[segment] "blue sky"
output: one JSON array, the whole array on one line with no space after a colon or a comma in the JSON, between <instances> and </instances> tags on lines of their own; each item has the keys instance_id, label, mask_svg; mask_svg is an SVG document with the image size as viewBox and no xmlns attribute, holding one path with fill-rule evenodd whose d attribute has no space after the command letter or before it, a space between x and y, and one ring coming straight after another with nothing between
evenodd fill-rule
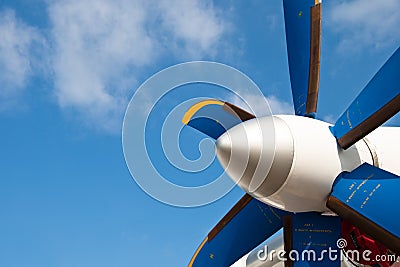
<instances>
[{"instance_id":1,"label":"blue sky","mask_svg":"<svg viewBox=\"0 0 400 267\"><path fill-rule=\"evenodd\" d=\"M130 176L122 151L121 130L124 112L136 89L150 76L168 66L192 60L212 60L233 66L247 75L261 88L275 113L292 113L290 87L285 42L282 5L280 1L163 1L94 0L82 1L52 0L45 1L1 0L0 5L0 168L0 266L14 267L81 266L185 266L204 236L240 197L242 193L237 188L218 201L206 206L194 208L177 208L158 202L143 192ZM400 3L396 0L347 1L324 1L323 6L323 27L319 110L318 117L331 122L337 118L383 63L400 44ZM172 94L169 101L160 102L160 109L170 109L179 98ZM197 157L187 143L183 150L191 157ZM197 141L198 135L186 131L187 139ZM389 124L398 125L400 120L397 115Z\"/></svg>"}]
</instances>

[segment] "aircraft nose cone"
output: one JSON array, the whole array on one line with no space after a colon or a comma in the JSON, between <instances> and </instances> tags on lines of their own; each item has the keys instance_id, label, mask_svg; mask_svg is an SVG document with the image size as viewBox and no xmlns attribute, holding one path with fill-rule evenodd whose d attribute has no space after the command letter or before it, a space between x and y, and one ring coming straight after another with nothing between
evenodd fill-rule
<instances>
[{"instance_id":1,"label":"aircraft nose cone","mask_svg":"<svg viewBox=\"0 0 400 267\"><path fill-rule=\"evenodd\" d=\"M218 138L216 145L216 151L217 157L223 167L232 180L240 186L246 192L251 193L258 187L261 182L265 180L273 161L275 148L273 124L272 119L265 119L261 120L257 119L253 119L242 123L230 129Z\"/></svg>"}]
</instances>

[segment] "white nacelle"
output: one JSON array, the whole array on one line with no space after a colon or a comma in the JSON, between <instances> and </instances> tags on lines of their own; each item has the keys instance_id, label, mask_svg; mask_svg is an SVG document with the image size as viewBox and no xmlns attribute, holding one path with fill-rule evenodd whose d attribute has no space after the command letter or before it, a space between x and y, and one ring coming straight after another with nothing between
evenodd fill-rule
<instances>
[{"instance_id":1,"label":"white nacelle","mask_svg":"<svg viewBox=\"0 0 400 267\"><path fill-rule=\"evenodd\" d=\"M217 157L228 174L241 188L256 198L268 204L281 209L294 212L317 211L323 212L328 211L325 204L335 179L342 171L351 171L365 162L382 168L396 174L400 174L400 165L395 162L395 152L400 151L400 142L396 142L397 137L400 136L400 128L381 127L345 151L340 148L330 130L331 125L325 122L304 117L289 115L280 115L253 119L242 123L230 129L219 138L216 143L216 149Z\"/></svg>"}]
</instances>

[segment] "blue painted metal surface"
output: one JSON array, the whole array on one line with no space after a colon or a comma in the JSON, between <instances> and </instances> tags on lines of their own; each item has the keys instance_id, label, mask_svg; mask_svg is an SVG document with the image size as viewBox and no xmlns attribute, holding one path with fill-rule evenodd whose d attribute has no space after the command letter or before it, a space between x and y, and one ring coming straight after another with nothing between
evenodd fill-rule
<instances>
[{"instance_id":1,"label":"blue painted metal surface","mask_svg":"<svg viewBox=\"0 0 400 267\"><path fill-rule=\"evenodd\" d=\"M187 124L188 125L215 139L216 139L225 132L225 131L242 122L242 120L230 112L229 113L225 107L224 109L224 103L220 102L218 105L213 103L204 105L193 114Z\"/></svg>"},{"instance_id":2,"label":"blue painted metal surface","mask_svg":"<svg viewBox=\"0 0 400 267\"><path fill-rule=\"evenodd\" d=\"M188 124L190 126L211 137L216 140L220 136L228 129L232 127L237 124L232 123L229 128L226 128L217 121L215 119L207 118L203 118L195 118L191 120Z\"/></svg>"},{"instance_id":3,"label":"blue painted metal surface","mask_svg":"<svg viewBox=\"0 0 400 267\"><path fill-rule=\"evenodd\" d=\"M215 139L216 139L225 132L225 131L242 122L239 118L223 110L222 106L214 105L208 105L197 112L192 118L187 125L188 125L194 128Z\"/></svg>"},{"instance_id":4,"label":"blue painted metal surface","mask_svg":"<svg viewBox=\"0 0 400 267\"><path fill-rule=\"evenodd\" d=\"M270 237L282 227L282 216L289 214L284 211L276 209L261 202L253 198L232 220L223 227L213 239L204 241L190 263L188 267L226 267L231 265L258 245Z\"/></svg>"},{"instance_id":5,"label":"blue painted metal surface","mask_svg":"<svg viewBox=\"0 0 400 267\"><path fill-rule=\"evenodd\" d=\"M353 210L394 235L400 238L400 225L399 221L400 207L398 203L398 197L400 186L400 177L371 165L365 163L350 173L342 173L335 181L331 195ZM356 226L359 225L352 223Z\"/></svg>"},{"instance_id":6,"label":"blue painted metal surface","mask_svg":"<svg viewBox=\"0 0 400 267\"><path fill-rule=\"evenodd\" d=\"M283 0L285 23L287 48L290 77L295 113L297 115L305 115L308 90L309 64L310 60L310 14L311 16L310 8L315 5L315 0Z\"/></svg>"},{"instance_id":7,"label":"blue painted metal surface","mask_svg":"<svg viewBox=\"0 0 400 267\"><path fill-rule=\"evenodd\" d=\"M341 236L341 219L336 216L323 216L318 213L311 212L309 213L298 213L292 216L292 239L293 249L287 257L288 258L294 259L294 266L324 266L333 267L340 266L340 250L337 246L337 241Z\"/></svg>"},{"instance_id":8,"label":"blue painted metal surface","mask_svg":"<svg viewBox=\"0 0 400 267\"><path fill-rule=\"evenodd\" d=\"M345 148L355 143L371 131L378 127L393 115L397 113L400 109L400 101L395 102L391 101L400 96L400 48L398 48L357 97L343 114L339 118L334 125L333 132L335 136L338 140L340 145ZM391 102L391 108L387 104Z\"/></svg>"}]
</instances>

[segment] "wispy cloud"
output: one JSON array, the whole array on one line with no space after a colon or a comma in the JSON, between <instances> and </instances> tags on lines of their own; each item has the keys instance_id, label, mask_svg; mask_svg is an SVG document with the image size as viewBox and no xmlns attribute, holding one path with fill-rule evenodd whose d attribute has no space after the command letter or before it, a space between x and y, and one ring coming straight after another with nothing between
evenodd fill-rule
<instances>
[{"instance_id":1,"label":"wispy cloud","mask_svg":"<svg viewBox=\"0 0 400 267\"><path fill-rule=\"evenodd\" d=\"M148 64L155 56L155 44L146 31L145 26L145 12L143 7L134 2L125 2L97 1L59 1L52 3L49 9L49 13L52 24L52 30L51 34L54 44L53 59L55 95L61 108L74 111L90 125L110 131L117 130L127 99L127 91L130 86L135 86L135 75L131 68Z\"/></svg>"},{"instance_id":2,"label":"wispy cloud","mask_svg":"<svg viewBox=\"0 0 400 267\"><path fill-rule=\"evenodd\" d=\"M227 29L227 24L224 20L220 11L214 8L211 2L203 1L185 1L174 0L170 1L160 1L159 6L161 25L164 30L164 36L168 41L168 45L173 45L176 53L182 54L182 51L188 55L194 57L201 57L205 55L215 55L222 36Z\"/></svg>"},{"instance_id":3,"label":"wispy cloud","mask_svg":"<svg viewBox=\"0 0 400 267\"><path fill-rule=\"evenodd\" d=\"M17 19L14 12L11 10L3 10L0 14L0 37L1 35L0 47L0 110L9 109L7 108L15 107L18 98L26 88L29 81L34 73L38 58L35 50L39 47L44 47L44 40L36 29L27 25L23 22Z\"/></svg>"},{"instance_id":4,"label":"wispy cloud","mask_svg":"<svg viewBox=\"0 0 400 267\"><path fill-rule=\"evenodd\" d=\"M129 90L137 86L138 73L146 66L156 62L165 54L175 54L182 58L201 57L215 53L225 26L223 20L210 2L196 1L139 1L116 0L118 1L100 0L77 1L61 0L51 2L49 9L49 14L52 25L51 36L54 45L52 59L54 71L55 95L61 108L79 113L84 120L90 124L111 131L118 131L122 120L122 116L128 99Z\"/></svg>"},{"instance_id":5,"label":"wispy cloud","mask_svg":"<svg viewBox=\"0 0 400 267\"><path fill-rule=\"evenodd\" d=\"M359 51L362 47L378 48L398 43L400 40L400 2L397 0L371 0L367 1L363 0L353 0L351 1L331 2L328 9L327 18L329 28L341 35L339 46L339 50Z\"/></svg>"},{"instance_id":6,"label":"wispy cloud","mask_svg":"<svg viewBox=\"0 0 400 267\"><path fill-rule=\"evenodd\" d=\"M254 114L258 114L261 116L270 115L270 112L275 115L292 114L293 116L294 112L293 105L290 103L282 100L273 95L269 95L265 97L264 101L260 99L260 95L250 94L243 94L239 97L235 95L229 99L231 103L249 111ZM270 110L266 110L265 101L268 103Z\"/></svg>"},{"instance_id":7,"label":"wispy cloud","mask_svg":"<svg viewBox=\"0 0 400 267\"><path fill-rule=\"evenodd\" d=\"M267 100L270 106L271 110L273 114L294 114L294 111L293 104L279 99L276 97L272 95L271 95L267 97Z\"/></svg>"}]
</instances>

